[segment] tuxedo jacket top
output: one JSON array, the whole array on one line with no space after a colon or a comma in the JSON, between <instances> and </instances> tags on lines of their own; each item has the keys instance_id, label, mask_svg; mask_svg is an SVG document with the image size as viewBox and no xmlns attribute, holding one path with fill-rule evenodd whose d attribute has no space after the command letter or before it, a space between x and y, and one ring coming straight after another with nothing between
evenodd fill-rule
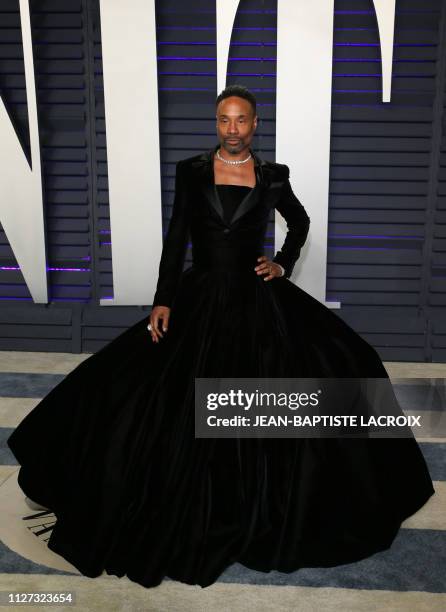
<instances>
[{"instance_id":1,"label":"tuxedo jacket top","mask_svg":"<svg viewBox=\"0 0 446 612\"><path fill-rule=\"evenodd\" d=\"M201 154L179 161L176 166L175 191L172 215L163 246L159 267L159 275L153 305L171 306L183 269L188 243L191 237L193 265L210 260L217 253L230 253L236 259L249 252L257 257L263 254L263 245L271 209L275 207L286 220L287 232L283 245L272 259L285 269L284 277L289 278L308 235L310 219L303 206L293 192L289 180L289 169L287 165L264 160L250 149L254 162L256 184L243 199L228 222L224 221L224 213L215 184L213 159L218 146Z\"/></svg>"}]
</instances>

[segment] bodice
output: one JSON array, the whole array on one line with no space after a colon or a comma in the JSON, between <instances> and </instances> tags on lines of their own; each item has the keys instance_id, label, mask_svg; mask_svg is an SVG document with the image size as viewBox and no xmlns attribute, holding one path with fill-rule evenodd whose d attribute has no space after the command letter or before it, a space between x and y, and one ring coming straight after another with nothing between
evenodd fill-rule
<instances>
[{"instance_id":1,"label":"bodice","mask_svg":"<svg viewBox=\"0 0 446 612\"><path fill-rule=\"evenodd\" d=\"M224 218L227 223L229 223L238 206L243 199L252 188L247 186L228 184L216 184L218 195L224 211Z\"/></svg>"},{"instance_id":2,"label":"bodice","mask_svg":"<svg viewBox=\"0 0 446 612\"><path fill-rule=\"evenodd\" d=\"M193 245L193 263L198 268L208 268L214 271L221 270L225 271L232 275L240 275L252 270L256 263L256 259L260 253L259 248L256 244L259 240L257 235L254 241L248 240L235 241L231 229L227 228L222 231L223 240L218 241L205 239ZM216 184L217 195L222 207L224 221L229 225L238 207L252 188L247 186L228 184Z\"/></svg>"}]
</instances>

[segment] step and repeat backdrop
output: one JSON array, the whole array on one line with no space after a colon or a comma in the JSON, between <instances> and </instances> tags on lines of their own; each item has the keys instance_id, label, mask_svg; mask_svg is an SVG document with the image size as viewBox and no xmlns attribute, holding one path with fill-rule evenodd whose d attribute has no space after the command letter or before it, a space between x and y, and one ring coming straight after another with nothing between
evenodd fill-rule
<instances>
[{"instance_id":1,"label":"step and repeat backdrop","mask_svg":"<svg viewBox=\"0 0 446 612\"><path fill-rule=\"evenodd\" d=\"M331 102L327 208L325 301L340 304L334 311L376 348L383 360L446 362L446 4L440 0L397 0L391 59L391 98L383 103L383 32L378 28L377 7L372 0L335 0L333 4ZM32 269L31 245L7 230L11 217L11 191L3 188L8 164L2 163L0 186L0 350L94 352L139 319L150 314L150 300L136 305L114 304L109 168L107 156L107 119L104 98L104 68L101 26L109 28L98 0L2 0L0 7L0 96L24 161L31 167L40 159L47 299L36 300L31 278L18 254L19 247L28 254L28 267ZM147 54L153 50L151 81L157 80L157 126L151 125L156 156L150 148L147 165L157 159L160 188L152 191L154 201L146 202L159 226L159 236L149 239L156 267L172 210L175 162L215 146L215 100L220 84L217 51L217 1L205 0L189 3L178 0L154 1L154 27L147 32ZM290 162L277 156L276 99L287 92L277 92L277 80L280 0L241 0L238 5L227 50L226 84L241 83L250 88L257 96L259 123L252 147L266 160ZM132 116L135 140L147 127L151 112L144 113L137 94L141 87L141 75L130 66L124 86L126 103L134 90L135 106L127 110ZM298 66L307 63L301 89L311 95L311 70L319 65L309 42L308 53L299 56ZM26 89L26 45L31 44L34 63L35 100ZM275 243L276 219L272 210L264 251L271 258L280 245ZM24 32L19 5L29 6L30 33ZM27 217L26 207L16 214L27 229L36 222ZM124 20L122 42L137 48ZM33 113L38 124L38 140L30 138ZM184 267L191 264L190 244ZM147 270L153 284L153 267ZM146 263L134 261L135 269Z\"/></svg>"}]
</instances>

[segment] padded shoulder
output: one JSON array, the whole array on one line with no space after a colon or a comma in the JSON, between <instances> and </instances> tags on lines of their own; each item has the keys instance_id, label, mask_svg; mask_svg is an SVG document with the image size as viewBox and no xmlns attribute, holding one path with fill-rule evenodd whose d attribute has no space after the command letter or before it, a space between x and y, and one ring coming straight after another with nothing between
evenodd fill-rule
<instances>
[{"instance_id":1,"label":"padded shoulder","mask_svg":"<svg viewBox=\"0 0 446 612\"><path fill-rule=\"evenodd\" d=\"M182 159L177 162L177 164L182 165L186 166L184 167L189 167L193 165L195 161L196 162L199 161L203 161L203 154L196 154L198 155L191 156L187 158Z\"/></svg>"},{"instance_id":2,"label":"padded shoulder","mask_svg":"<svg viewBox=\"0 0 446 612\"><path fill-rule=\"evenodd\" d=\"M281 181L285 181L290 175L290 171L289 167L285 164L280 164L276 162L272 162L268 161L266 164L271 172L273 172L277 180Z\"/></svg>"}]
</instances>

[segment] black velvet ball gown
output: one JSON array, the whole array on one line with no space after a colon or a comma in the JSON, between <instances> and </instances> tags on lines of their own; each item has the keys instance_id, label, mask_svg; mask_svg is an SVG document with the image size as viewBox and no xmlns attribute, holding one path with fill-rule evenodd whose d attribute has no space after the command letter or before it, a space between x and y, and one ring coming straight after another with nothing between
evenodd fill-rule
<instances>
[{"instance_id":1,"label":"black velvet ball gown","mask_svg":"<svg viewBox=\"0 0 446 612\"><path fill-rule=\"evenodd\" d=\"M154 304L171 306L170 327L158 344L152 342L145 317L74 369L26 416L7 441L20 464L19 483L26 495L54 511L57 520L47 546L92 578L104 572L128 578L147 587L157 586L166 576L186 583L210 586L235 561L257 570L291 572L303 567L327 567L356 561L390 547L403 520L420 509L435 491L425 462L415 438L359 439L324 438L251 439L235 438L218 439L194 438L194 377L363 377L387 377L386 371L376 351L334 313L288 279L308 231L309 219L290 187L287 166L265 161L254 154L257 184L253 189L241 186L214 186L212 151L178 163L173 215L164 244ZM273 258L285 268L286 275L266 282L253 271L260 254L270 209L275 206L287 220L288 232L283 248ZM189 229L193 246L193 266L181 271Z\"/></svg>"}]
</instances>

